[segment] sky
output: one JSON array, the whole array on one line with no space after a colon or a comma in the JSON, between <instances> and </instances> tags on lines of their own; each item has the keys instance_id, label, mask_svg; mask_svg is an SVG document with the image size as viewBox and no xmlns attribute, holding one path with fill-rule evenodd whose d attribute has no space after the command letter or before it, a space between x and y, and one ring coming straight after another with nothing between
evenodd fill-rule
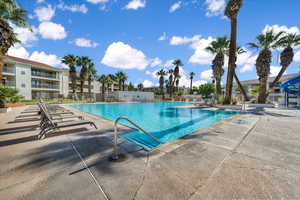
<instances>
[{"instance_id":1,"label":"sky","mask_svg":"<svg viewBox=\"0 0 300 200\"><path fill-rule=\"evenodd\" d=\"M172 63L173 59L180 59L184 65L180 69L181 77L179 85L189 87L189 72L195 72L194 84L199 85L211 81L212 74L211 65L214 56L204 50L214 39L225 35L230 36L230 22L224 15L225 0L96 0L17 0L23 9L28 10L28 20L33 29L32 33L27 28L13 27L22 43L16 45L9 50L8 55L20 57L37 61L61 68L67 67L61 63L61 59L64 55L71 54L90 57L95 64L98 74L108 74L123 71L128 75L128 81L136 85L142 82L145 87L157 86L159 78L154 74L159 70L173 68ZM238 23L238 43L246 52L238 57L236 73L241 80L257 79L255 61L259 52L248 48L247 43L254 42L257 35L271 29L276 32L281 31L300 34L300 0L245 0L239 14ZM270 76L274 76L280 71L279 56L282 49L274 50ZM287 73L294 73L300 71L300 47L296 47L294 61L291 66L287 69ZM224 63L225 72L222 82L226 82L226 76L228 57Z\"/></svg>"}]
</instances>

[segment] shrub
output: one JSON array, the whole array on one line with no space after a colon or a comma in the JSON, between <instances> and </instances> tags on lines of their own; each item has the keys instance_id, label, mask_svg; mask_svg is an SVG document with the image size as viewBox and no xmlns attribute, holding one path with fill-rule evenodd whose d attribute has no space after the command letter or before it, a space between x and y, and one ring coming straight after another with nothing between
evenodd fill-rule
<instances>
[{"instance_id":1,"label":"shrub","mask_svg":"<svg viewBox=\"0 0 300 200\"><path fill-rule=\"evenodd\" d=\"M17 90L12 88L8 88L6 87L0 86L0 108L5 108L7 103L15 103L19 101L24 97L20 95L19 95Z\"/></svg>"}]
</instances>

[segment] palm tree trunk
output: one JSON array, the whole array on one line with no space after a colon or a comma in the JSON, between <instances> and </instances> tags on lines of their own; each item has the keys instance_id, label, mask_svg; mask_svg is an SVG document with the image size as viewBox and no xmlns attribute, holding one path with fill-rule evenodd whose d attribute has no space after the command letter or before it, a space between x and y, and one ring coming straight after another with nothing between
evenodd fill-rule
<instances>
[{"instance_id":1,"label":"palm tree trunk","mask_svg":"<svg viewBox=\"0 0 300 200\"><path fill-rule=\"evenodd\" d=\"M233 81L233 77L235 73L236 52L236 48L237 32L237 19L236 17L232 17L231 20L231 36L229 53L228 72L227 76L226 91L225 102L226 104L230 104L231 103L232 93Z\"/></svg>"},{"instance_id":2,"label":"palm tree trunk","mask_svg":"<svg viewBox=\"0 0 300 200\"><path fill-rule=\"evenodd\" d=\"M84 83L84 79L81 78L80 83L80 88L81 100L83 100L83 91Z\"/></svg>"},{"instance_id":3,"label":"palm tree trunk","mask_svg":"<svg viewBox=\"0 0 300 200\"><path fill-rule=\"evenodd\" d=\"M90 75L88 78L88 90L89 96L90 102L92 98L91 89L91 80L92 82Z\"/></svg>"},{"instance_id":4,"label":"palm tree trunk","mask_svg":"<svg viewBox=\"0 0 300 200\"><path fill-rule=\"evenodd\" d=\"M4 54L3 56L0 52L0 87L3 83L2 81L3 77L3 73L4 61Z\"/></svg>"},{"instance_id":5,"label":"palm tree trunk","mask_svg":"<svg viewBox=\"0 0 300 200\"><path fill-rule=\"evenodd\" d=\"M284 73L288 66L282 66L280 71L272 83L271 82L270 89L274 87L278 82Z\"/></svg>"},{"instance_id":6,"label":"palm tree trunk","mask_svg":"<svg viewBox=\"0 0 300 200\"><path fill-rule=\"evenodd\" d=\"M221 82L221 78L219 77L217 78L216 79L216 89L217 97L219 97L222 93Z\"/></svg>"},{"instance_id":7,"label":"palm tree trunk","mask_svg":"<svg viewBox=\"0 0 300 200\"><path fill-rule=\"evenodd\" d=\"M106 83L102 82L102 100L104 103L105 99L105 84Z\"/></svg>"},{"instance_id":8,"label":"palm tree trunk","mask_svg":"<svg viewBox=\"0 0 300 200\"><path fill-rule=\"evenodd\" d=\"M190 84L190 94L192 94L192 83L193 79L191 79Z\"/></svg>"},{"instance_id":9,"label":"palm tree trunk","mask_svg":"<svg viewBox=\"0 0 300 200\"><path fill-rule=\"evenodd\" d=\"M123 80L122 85L122 90L125 91L125 82Z\"/></svg>"},{"instance_id":10,"label":"palm tree trunk","mask_svg":"<svg viewBox=\"0 0 300 200\"><path fill-rule=\"evenodd\" d=\"M164 100L165 98L164 94L163 87L159 87L161 88L162 99Z\"/></svg>"},{"instance_id":11,"label":"palm tree trunk","mask_svg":"<svg viewBox=\"0 0 300 200\"><path fill-rule=\"evenodd\" d=\"M236 74L237 73L234 73L234 77L236 82L237 82L239 88L243 96L245 101L249 101L249 99L245 90L243 86L240 82Z\"/></svg>"},{"instance_id":12,"label":"palm tree trunk","mask_svg":"<svg viewBox=\"0 0 300 200\"><path fill-rule=\"evenodd\" d=\"M75 82L77 81L76 78L77 80L76 76L76 72L70 72L71 81L72 83L71 82L72 86L72 92L74 96L76 92L77 83Z\"/></svg>"},{"instance_id":13,"label":"palm tree trunk","mask_svg":"<svg viewBox=\"0 0 300 200\"><path fill-rule=\"evenodd\" d=\"M265 104L266 102L266 97L267 85L267 81L268 77L263 77L265 78L261 78L260 81L260 86L259 90L258 103L261 104Z\"/></svg>"}]
</instances>

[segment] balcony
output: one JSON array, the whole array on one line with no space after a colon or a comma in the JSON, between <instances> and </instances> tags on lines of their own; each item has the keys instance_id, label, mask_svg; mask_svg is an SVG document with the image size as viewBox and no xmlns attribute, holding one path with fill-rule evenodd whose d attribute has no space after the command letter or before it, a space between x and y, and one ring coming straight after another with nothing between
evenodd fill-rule
<instances>
[{"instance_id":1,"label":"balcony","mask_svg":"<svg viewBox=\"0 0 300 200\"><path fill-rule=\"evenodd\" d=\"M55 85L45 84L32 84L31 88L32 87L34 89L46 89L55 90L59 90L59 85Z\"/></svg>"},{"instance_id":2,"label":"balcony","mask_svg":"<svg viewBox=\"0 0 300 200\"><path fill-rule=\"evenodd\" d=\"M3 69L3 73L14 74L15 74L15 68L13 67L9 67L5 66Z\"/></svg>"},{"instance_id":3,"label":"balcony","mask_svg":"<svg viewBox=\"0 0 300 200\"><path fill-rule=\"evenodd\" d=\"M15 87L16 86L16 82L12 80L7 81L9 80L5 80L4 85L4 86L9 87Z\"/></svg>"},{"instance_id":4,"label":"balcony","mask_svg":"<svg viewBox=\"0 0 300 200\"><path fill-rule=\"evenodd\" d=\"M33 78L34 77L40 78L53 79L58 79L58 76L56 72L50 72L42 71L32 70L31 74Z\"/></svg>"}]
</instances>

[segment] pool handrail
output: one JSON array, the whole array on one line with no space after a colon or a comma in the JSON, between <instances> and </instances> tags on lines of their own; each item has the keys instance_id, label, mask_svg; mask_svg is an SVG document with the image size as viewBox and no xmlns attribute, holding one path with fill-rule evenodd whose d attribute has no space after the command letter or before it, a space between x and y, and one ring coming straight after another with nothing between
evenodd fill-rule
<instances>
[{"instance_id":1,"label":"pool handrail","mask_svg":"<svg viewBox=\"0 0 300 200\"><path fill-rule=\"evenodd\" d=\"M161 142L156 138L152 135L146 131L141 127L127 117L121 116L122 117L118 117L115 121L114 126L114 141L113 139L114 145L114 154L112 158L115 160L118 160L119 158L117 143L118 133L118 129L117 125L120 120L125 120L129 122L134 126L147 135L153 140L158 143L161 144Z\"/></svg>"}]
</instances>

